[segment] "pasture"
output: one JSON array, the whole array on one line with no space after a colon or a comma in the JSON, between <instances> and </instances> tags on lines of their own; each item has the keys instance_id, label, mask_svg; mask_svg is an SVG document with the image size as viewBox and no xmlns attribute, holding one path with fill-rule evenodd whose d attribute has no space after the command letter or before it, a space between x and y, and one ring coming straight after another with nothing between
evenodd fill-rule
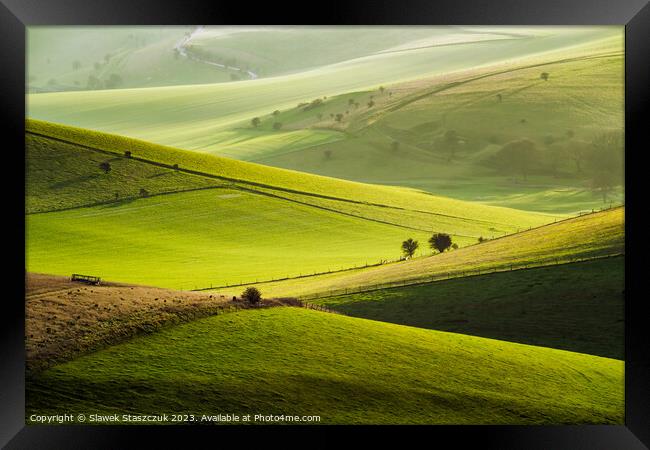
<instances>
[{"instance_id":1,"label":"pasture","mask_svg":"<svg viewBox=\"0 0 650 450\"><path fill-rule=\"evenodd\" d=\"M198 416L216 411L244 414L320 415L322 424L619 424L624 418L623 362L583 354L390 324L289 307L244 311L197 320L123 343L48 369L28 382L26 418L32 413L47 414L63 408L73 414L91 411L100 414L124 413L137 414L181 412Z\"/></svg>"},{"instance_id":2,"label":"pasture","mask_svg":"<svg viewBox=\"0 0 650 450\"><path fill-rule=\"evenodd\" d=\"M406 325L555 348L613 358L622 360L624 355L624 257L613 258L448 280L426 284L409 286L321 299L312 302L352 316Z\"/></svg>"},{"instance_id":3,"label":"pasture","mask_svg":"<svg viewBox=\"0 0 650 450\"><path fill-rule=\"evenodd\" d=\"M329 292L336 291L368 289L391 283L395 285L430 281L432 277L442 278L448 275L459 276L497 270L505 271L512 267L533 266L573 261L577 259L624 253L625 244L624 227L624 207L582 216L474 245L441 254L419 257L408 261L376 267L293 280L273 282L260 284L258 288L268 295L279 296L327 296Z\"/></svg>"},{"instance_id":4,"label":"pasture","mask_svg":"<svg viewBox=\"0 0 650 450\"><path fill-rule=\"evenodd\" d=\"M27 144L28 163L35 177L28 177L28 211L45 211L65 207L70 210L27 215L27 266L30 271L62 275L87 271L100 274L105 279L184 289L277 279L362 266L400 258L400 243L411 236L423 242L419 255L428 254L424 242L433 231L449 232L460 246L472 243L479 236L500 235L551 221L554 217L446 199L411 190L363 184L272 168L213 156L169 148L117 136L91 132L29 120ZM137 192L145 186L157 195L142 198ZM113 169L104 174L97 165L109 160ZM124 158L126 148L133 153L131 158ZM171 170L173 164L179 164L180 170ZM110 203L92 206L102 200Z\"/></svg>"}]
</instances>

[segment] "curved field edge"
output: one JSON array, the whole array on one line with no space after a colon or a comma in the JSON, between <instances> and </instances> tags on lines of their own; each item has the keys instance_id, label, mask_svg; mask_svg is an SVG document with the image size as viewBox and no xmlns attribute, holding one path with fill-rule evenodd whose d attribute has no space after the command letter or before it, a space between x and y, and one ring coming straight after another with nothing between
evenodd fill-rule
<instances>
[{"instance_id":1,"label":"curved field edge","mask_svg":"<svg viewBox=\"0 0 650 450\"><path fill-rule=\"evenodd\" d=\"M26 119L26 131L105 151L117 155L123 155L125 151L131 151L134 159L141 159L169 166L177 165L185 172L217 177L223 180L244 183L254 186L272 188L302 194L309 194L326 198L362 203L428 211L450 216L500 223L505 222L516 223L523 227L540 225L551 222L556 218L565 216L526 212L508 208L483 205L436 196L412 189L389 186L365 184L289 170L282 169L169 147L125 137L30 119Z\"/></svg>"},{"instance_id":2,"label":"curved field edge","mask_svg":"<svg viewBox=\"0 0 650 450\"><path fill-rule=\"evenodd\" d=\"M624 404L624 362L576 353L358 319L299 308L283 307L264 310L253 310L202 319L129 341L54 367L27 382L27 416L65 410L71 413L116 413L149 414L158 413L213 414L217 411L246 414L320 415L322 424L557 424L623 424Z\"/></svg>"},{"instance_id":3,"label":"curved field edge","mask_svg":"<svg viewBox=\"0 0 650 450\"><path fill-rule=\"evenodd\" d=\"M26 136L27 182L26 187L26 212L30 214L112 204L116 207L139 199L143 190L150 196L216 188L229 188L280 199L374 222L392 225L409 230L429 232L444 232L460 238L454 240L461 246L480 236L498 236L514 232L522 225L515 221L505 220L496 222L455 216L431 211L376 205L350 200L327 198L321 195L291 192L287 190L230 181L207 174L189 173L171 166L102 150L27 131ZM99 167L108 162L110 170L105 174Z\"/></svg>"},{"instance_id":4,"label":"curved field edge","mask_svg":"<svg viewBox=\"0 0 650 450\"><path fill-rule=\"evenodd\" d=\"M436 255L421 257L407 261L380 266L290 280L256 284L265 295L280 296L299 296L303 297L337 295L358 290L368 290L411 283L426 282L448 276L474 275L480 272L509 270L515 268L549 265L624 253L625 243L624 222L625 207L619 207L542 226L526 231ZM228 288L219 292L229 292Z\"/></svg>"},{"instance_id":5,"label":"curved field edge","mask_svg":"<svg viewBox=\"0 0 650 450\"><path fill-rule=\"evenodd\" d=\"M610 258L467 277L422 284L324 298L313 302L346 315L441 331L446 331L596 355L623 360L624 354L624 256Z\"/></svg>"}]
</instances>

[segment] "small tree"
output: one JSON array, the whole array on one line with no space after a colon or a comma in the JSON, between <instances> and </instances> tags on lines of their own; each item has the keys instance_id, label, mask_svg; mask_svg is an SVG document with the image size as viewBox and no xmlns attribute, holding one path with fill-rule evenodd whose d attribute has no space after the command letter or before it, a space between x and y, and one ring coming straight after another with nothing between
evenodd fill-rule
<instances>
[{"instance_id":1,"label":"small tree","mask_svg":"<svg viewBox=\"0 0 650 450\"><path fill-rule=\"evenodd\" d=\"M251 121L252 126L256 128L257 127L260 125L261 121L259 118L260 117L254 117Z\"/></svg>"},{"instance_id":2,"label":"small tree","mask_svg":"<svg viewBox=\"0 0 650 450\"><path fill-rule=\"evenodd\" d=\"M111 167L109 163L107 162L103 162L99 164L100 169L105 173L109 173L111 171Z\"/></svg>"},{"instance_id":3,"label":"small tree","mask_svg":"<svg viewBox=\"0 0 650 450\"><path fill-rule=\"evenodd\" d=\"M343 115L342 113L338 113L335 115L335 119L337 122L341 122L342 118L343 120Z\"/></svg>"},{"instance_id":4,"label":"small tree","mask_svg":"<svg viewBox=\"0 0 650 450\"><path fill-rule=\"evenodd\" d=\"M603 203L607 202L608 195L612 190L617 181L615 177L612 172L603 170L595 173L592 179L591 185L594 192L598 192L602 195Z\"/></svg>"},{"instance_id":5,"label":"small tree","mask_svg":"<svg viewBox=\"0 0 650 450\"><path fill-rule=\"evenodd\" d=\"M543 72L540 74L540 78L545 81L547 81L549 77L549 73L545 72Z\"/></svg>"},{"instance_id":6,"label":"small tree","mask_svg":"<svg viewBox=\"0 0 650 450\"><path fill-rule=\"evenodd\" d=\"M131 151L126 151L125 150L124 155L127 158L131 158L132 156L132 155Z\"/></svg>"},{"instance_id":7,"label":"small tree","mask_svg":"<svg viewBox=\"0 0 650 450\"><path fill-rule=\"evenodd\" d=\"M115 88L121 86L123 83L121 76L115 73L111 73L109 77L104 83L106 88Z\"/></svg>"},{"instance_id":8,"label":"small tree","mask_svg":"<svg viewBox=\"0 0 650 450\"><path fill-rule=\"evenodd\" d=\"M328 149L324 151L325 160L326 159L331 159L332 154L332 150Z\"/></svg>"},{"instance_id":9,"label":"small tree","mask_svg":"<svg viewBox=\"0 0 650 450\"><path fill-rule=\"evenodd\" d=\"M350 105L350 106L354 105L355 101L353 98L349 98L348 101L348 105Z\"/></svg>"},{"instance_id":10,"label":"small tree","mask_svg":"<svg viewBox=\"0 0 650 450\"><path fill-rule=\"evenodd\" d=\"M451 247L453 250L457 250L459 248L457 243L453 243Z\"/></svg>"},{"instance_id":11,"label":"small tree","mask_svg":"<svg viewBox=\"0 0 650 450\"><path fill-rule=\"evenodd\" d=\"M177 171L178 169L179 171L179 165L177 164L175 164L171 167L173 167L173 169Z\"/></svg>"},{"instance_id":12,"label":"small tree","mask_svg":"<svg viewBox=\"0 0 650 450\"><path fill-rule=\"evenodd\" d=\"M275 130L279 130L282 128L283 124L280 122L275 122L273 125L273 129Z\"/></svg>"},{"instance_id":13,"label":"small tree","mask_svg":"<svg viewBox=\"0 0 650 450\"><path fill-rule=\"evenodd\" d=\"M256 288L251 286L246 288L241 297L246 301L252 305L257 305L262 301L261 292Z\"/></svg>"},{"instance_id":14,"label":"small tree","mask_svg":"<svg viewBox=\"0 0 650 450\"><path fill-rule=\"evenodd\" d=\"M376 103L372 100L370 100L367 104L368 108L372 108L375 104Z\"/></svg>"},{"instance_id":15,"label":"small tree","mask_svg":"<svg viewBox=\"0 0 650 450\"><path fill-rule=\"evenodd\" d=\"M411 238L410 238L404 241L403 242L401 247L403 252L406 257L412 257L419 246L419 243Z\"/></svg>"},{"instance_id":16,"label":"small tree","mask_svg":"<svg viewBox=\"0 0 650 450\"><path fill-rule=\"evenodd\" d=\"M280 111L278 110L274 110L276 111L273 111L272 115L274 116L278 116L280 113Z\"/></svg>"},{"instance_id":17,"label":"small tree","mask_svg":"<svg viewBox=\"0 0 650 450\"><path fill-rule=\"evenodd\" d=\"M484 243L483 242L487 241L487 239L482 237L481 235L478 239L479 244L480 243Z\"/></svg>"},{"instance_id":18,"label":"small tree","mask_svg":"<svg viewBox=\"0 0 650 450\"><path fill-rule=\"evenodd\" d=\"M451 236L445 233L435 233L429 240L430 247L435 250L439 251L441 253L448 249L452 245L452 241Z\"/></svg>"},{"instance_id":19,"label":"small tree","mask_svg":"<svg viewBox=\"0 0 650 450\"><path fill-rule=\"evenodd\" d=\"M139 192L139 195L142 197L148 197L149 195L148 191L144 188L141 188Z\"/></svg>"},{"instance_id":20,"label":"small tree","mask_svg":"<svg viewBox=\"0 0 650 450\"><path fill-rule=\"evenodd\" d=\"M500 166L503 171L522 175L525 181L530 171L539 164L540 155L534 142L527 139L512 141L504 145L501 150L497 153L497 159Z\"/></svg>"},{"instance_id":21,"label":"small tree","mask_svg":"<svg viewBox=\"0 0 650 450\"><path fill-rule=\"evenodd\" d=\"M380 86L379 89L382 95L384 93L385 89L383 86Z\"/></svg>"}]
</instances>

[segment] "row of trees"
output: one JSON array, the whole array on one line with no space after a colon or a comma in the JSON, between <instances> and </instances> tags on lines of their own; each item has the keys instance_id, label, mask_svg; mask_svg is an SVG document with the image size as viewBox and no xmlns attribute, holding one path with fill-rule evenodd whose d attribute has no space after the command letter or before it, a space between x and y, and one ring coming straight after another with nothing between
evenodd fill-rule
<instances>
[{"instance_id":1,"label":"row of trees","mask_svg":"<svg viewBox=\"0 0 650 450\"><path fill-rule=\"evenodd\" d=\"M611 131L599 134L590 142L573 140L569 137L559 141L549 137L545 139L544 146L539 146L530 139L521 139L509 142L502 146L491 163L502 173L514 176L521 176L525 181L531 173L548 174L558 177L562 169L566 170L573 165L573 175L590 181L592 189L600 192L606 203L608 193L617 185L621 183L623 178L624 142L623 132Z\"/></svg>"},{"instance_id":2,"label":"row of trees","mask_svg":"<svg viewBox=\"0 0 650 450\"><path fill-rule=\"evenodd\" d=\"M434 233L428 241L430 248L435 251L442 253L450 248L458 248L457 244L453 243L450 235L445 233ZM419 247L419 242L410 238L403 242L401 247L404 255L408 258L411 258Z\"/></svg>"},{"instance_id":3,"label":"row of trees","mask_svg":"<svg viewBox=\"0 0 650 450\"><path fill-rule=\"evenodd\" d=\"M119 87L123 85L123 80L120 75L115 73L111 73L108 78L103 80L96 76L91 73L88 77L86 87L91 90L110 89Z\"/></svg>"}]
</instances>

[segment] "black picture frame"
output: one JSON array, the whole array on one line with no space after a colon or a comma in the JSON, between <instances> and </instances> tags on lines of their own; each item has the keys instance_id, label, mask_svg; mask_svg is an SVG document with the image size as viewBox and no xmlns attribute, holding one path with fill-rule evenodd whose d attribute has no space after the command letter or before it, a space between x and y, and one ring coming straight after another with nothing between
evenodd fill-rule
<instances>
[{"instance_id":1,"label":"black picture frame","mask_svg":"<svg viewBox=\"0 0 650 450\"><path fill-rule=\"evenodd\" d=\"M149 445L181 442L186 446L190 438L222 438L227 434L239 440L253 435L257 437L289 431L308 445L319 435L319 443L339 441L331 431L360 432L369 437L385 440L388 433L416 433L428 446L451 440L457 445L472 442L489 448L558 449L641 449L650 447L650 341L648 337L648 315L643 313L644 291L641 258L646 251L641 241L639 229L641 221L636 205L640 194L636 191L639 178L633 175L640 165L636 162L645 148L644 127L647 115L650 72L650 6L646 0L547 0L543 2L528 0L446 0L354 1L295 4L272 2L262 3L184 0L0 0L0 28L2 111L1 128L7 158L2 179L9 182L4 200L5 222L13 225L3 240L12 257L5 272L5 285L0 333L0 445L10 449L37 448L129 448L143 437ZM15 187L24 185L24 157L20 149L24 148L25 86L25 28L33 25L172 25L200 23L219 24L415 25L625 25L626 47L625 107L626 115L626 199L625 374L625 426L460 426L406 427L254 427L223 427L25 426L24 415L25 352L24 347L24 278L25 274L24 229L24 190Z\"/></svg>"}]
</instances>

